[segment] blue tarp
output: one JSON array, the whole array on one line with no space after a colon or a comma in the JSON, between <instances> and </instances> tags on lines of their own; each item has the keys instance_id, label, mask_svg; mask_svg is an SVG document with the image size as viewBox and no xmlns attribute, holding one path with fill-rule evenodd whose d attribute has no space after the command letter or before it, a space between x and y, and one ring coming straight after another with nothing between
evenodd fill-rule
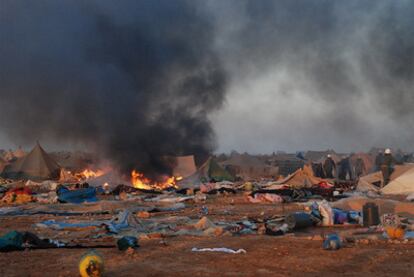
<instances>
[{"instance_id":1,"label":"blue tarp","mask_svg":"<svg viewBox=\"0 0 414 277\"><path fill-rule=\"evenodd\" d=\"M57 222L54 220L49 220L36 224L39 227L49 227L53 229L57 229L58 230L68 228L81 228L95 226L100 226L104 225L111 233L118 233L125 229L132 228L136 228L139 223L135 222L130 222L129 218L132 214L128 210L124 210L110 220L95 221L81 222L74 223L62 222Z\"/></svg>"},{"instance_id":2,"label":"blue tarp","mask_svg":"<svg viewBox=\"0 0 414 277\"><path fill-rule=\"evenodd\" d=\"M97 201L96 194L96 189L92 187L79 189L75 190L70 190L62 185L57 191L58 198L60 202L67 203L71 203L78 204L86 202L95 202Z\"/></svg>"}]
</instances>

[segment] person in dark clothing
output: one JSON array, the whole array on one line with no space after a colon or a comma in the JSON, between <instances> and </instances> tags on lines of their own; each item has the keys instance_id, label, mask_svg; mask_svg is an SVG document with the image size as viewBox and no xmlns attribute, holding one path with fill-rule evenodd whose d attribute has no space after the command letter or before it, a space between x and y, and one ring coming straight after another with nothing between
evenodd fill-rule
<instances>
[{"instance_id":1,"label":"person in dark clothing","mask_svg":"<svg viewBox=\"0 0 414 277\"><path fill-rule=\"evenodd\" d=\"M336 170L336 166L335 163L332 158L330 154L328 154L326 159L323 165L323 167L325 174L326 178L332 179L333 177L334 179L334 170Z\"/></svg>"},{"instance_id":2,"label":"person in dark clothing","mask_svg":"<svg viewBox=\"0 0 414 277\"><path fill-rule=\"evenodd\" d=\"M349 157L345 157L339 162L338 167L338 178L341 180L347 180L347 175L349 178L349 180L353 180L353 176L351 163Z\"/></svg>"},{"instance_id":3,"label":"person in dark clothing","mask_svg":"<svg viewBox=\"0 0 414 277\"><path fill-rule=\"evenodd\" d=\"M355 168L354 173L355 171L355 177L358 178L362 176L366 173L366 169L364 161L361 157L358 157L356 161L355 162Z\"/></svg>"},{"instance_id":4,"label":"person in dark clothing","mask_svg":"<svg viewBox=\"0 0 414 277\"><path fill-rule=\"evenodd\" d=\"M312 163L312 169L315 176L321 178L325 178L325 174L324 172L322 163Z\"/></svg>"},{"instance_id":5,"label":"person in dark clothing","mask_svg":"<svg viewBox=\"0 0 414 277\"><path fill-rule=\"evenodd\" d=\"M386 149L384 153L383 160L381 166L381 173L382 171L384 181L383 186L387 185L389 183L390 179L390 177L394 169L395 161L394 157L392 156L391 151L390 149Z\"/></svg>"},{"instance_id":6,"label":"person in dark clothing","mask_svg":"<svg viewBox=\"0 0 414 277\"><path fill-rule=\"evenodd\" d=\"M381 169L381 165L383 164L384 156L383 152L381 150L376 157L375 160L375 171L380 171Z\"/></svg>"}]
</instances>

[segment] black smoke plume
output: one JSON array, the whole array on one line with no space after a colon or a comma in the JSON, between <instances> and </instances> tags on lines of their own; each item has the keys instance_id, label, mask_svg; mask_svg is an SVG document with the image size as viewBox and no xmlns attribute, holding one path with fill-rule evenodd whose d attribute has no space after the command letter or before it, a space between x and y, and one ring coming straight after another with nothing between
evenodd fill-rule
<instances>
[{"instance_id":1,"label":"black smoke plume","mask_svg":"<svg viewBox=\"0 0 414 277\"><path fill-rule=\"evenodd\" d=\"M142 170L163 169L160 156L192 153L206 155L215 147L215 137L208 118L213 118L221 150L230 151L268 152L279 149L288 151L333 148L339 151L360 151L375 146L400 147L412 150L414 115L414 5L412 1L377 0L373 1L344 0L271 0L181 1L177 0L119 1L19 1L3 0L0 4L0 131L17 142L32 144L37 139L44 141L81 143L94 148L126 171L136 167ZM221 110L225 96L229 99L225 108Z\"/></svg>"},{"instance_id":2,"label":"black smoke plume","mask_svg":"<svg viewBox=\"0 0 414 277\"><path fill-rule=\"evenodd\" d=\"M208 117L209 113L219 108L223 103L226 78L221 65L213 48L214 27L207 15L190 1L157 1L11 1L7 0L0 3L0 129L17 143L32 144L37 140L84 144L109 159L125 173L135 168L151 175L162 173L166 170L161 158L170 155L195 154L199 156L207 156L215 148L215 138Z\"/></svg>"}]
</instances>

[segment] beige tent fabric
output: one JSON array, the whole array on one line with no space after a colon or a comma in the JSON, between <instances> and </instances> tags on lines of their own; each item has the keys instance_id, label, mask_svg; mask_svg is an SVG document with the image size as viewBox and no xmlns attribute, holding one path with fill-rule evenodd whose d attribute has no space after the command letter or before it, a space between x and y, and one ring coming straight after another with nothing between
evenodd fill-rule
<instances>
[{"instance_id":1,"label":"beige tent fabric","mask_svg":"<svg viewBox=\"0 0 414 277\"><path fill-rule=\"evenodd\" d=\"M173 169L173 176L186 178L187 177L193 175L197 170L194 159L194 155L190 155L188 156L180 156L175 158L176 162L175 166Z\"/></svg>"},{"instance_id":2,"label":"beige tent fabric","mask_svg":"<svg viewBox=\"0 0 414 277\"><path fill-rule=\"evenodd\" d=\"M7 162L15 160L16 158L14 155L13 151L10 150L6 152L4 156L4 160L9 161Z\"/></svg>"},{"instance_id":3,"label":"beige tent fabric","mask_svg":"<svg viewBox=\"0 0 414 277\"><path fill-rule=\"evenodd\" d=\"M25 156L26 154L26 153L20 146L18 149L13 152L13 155L17 158L21 158Z\"/></svg>"},{"instance_id":4,"label":"beige tent fabric","mask_svg":"<svg viewBox=\"0 0 414 277\"><path fill-rule=\"evenodd\" d=\"M412 163L408 163L406 164L394 166L394 170L391 175L390 178L391 181L402 175L406 172L414 168L414 164Z\"/></svg>"},{"instance_id":5,"label":"beige tent fabric","mask_svg":"<svg viewBox=\"0 0 414 277\"><path fill-rule=\"evenodd\" d=\"M358 191L366 192L367 191L379 191L379 187L378 187L372 184L377 183L379 183L381 185L383 182L383 176L381 172L379 171L364 176L359 179L356 189Z\"/></svg>"},{"instance_id":6,"label":"beige tent fabric","mask_svg":"<svg viewBox=\"0 0 414 277\"><path fill-rule=\"evenodd\" d=\"M4 168L2 175L8 178L18 178L39 180L50 179L54 179L59 178L60 170L60 166L45 152L38 142L31 152L25 156L13 162Z\"/></svg>"},{"instance_id":7,"label":"beige tent fabric","mask_svg":"<svg viewBox=\"0 0 414 277\"><path fill-rule=\"evenodd\" d=\"M369 202L374 203L379 206L379 211L380 215L387 213L393 213L403 215L414 215L414 203L404 202L379 198L374 199L370 198L362 197L348 197L350 198L345 198L335 202L331 203L332 207L341 209L345 210L349 210L362 211L363 206Z\"/></svg>"},{"instance_id":8,"label":"beige tent fabric","mask_svg":"<svg viewBox=\"0 0 414 277\"><path fill-rule=\"evenodd\" d=\"M377 183L383 184L383 177L382 173L379 171L364 176L360 178L356 189L359 191L366 191L370 190L375 191L379 191L379 188L372 184ZM414 169L414 164L410 163L407 164L395 166L394 170L390 177L391 182L407 172L408 171L412 169ZM390 183L386 186L388 186L392 183Z\"/></svg>"},{"instance_id":9,"label":"beige tent fabric","mask_svg":"<svg viewBox=\"0 0 414 277\"><path fill-rule=\"evenodd\" d=\"M407 171L398 177L396 178L383 188L382 187L381 191L383 194L409 194L414 192L414 168L412 168Z\"/></svg>"},{"instance_id":10,"label":"beige tent fabric","mask_svg":"<svg viewBox=\"0 0 414 277\"><path fill-rule=\"evenodd\" d=\"M277 184L284 185L288 185L295 188L311 187L314 185L318 184L323 181L325 180L314 176L313 172L310 166L309 165L305 165L303 169L299 169L292 174L283 179L276 182Z\"/></svg>"}]
</instances>

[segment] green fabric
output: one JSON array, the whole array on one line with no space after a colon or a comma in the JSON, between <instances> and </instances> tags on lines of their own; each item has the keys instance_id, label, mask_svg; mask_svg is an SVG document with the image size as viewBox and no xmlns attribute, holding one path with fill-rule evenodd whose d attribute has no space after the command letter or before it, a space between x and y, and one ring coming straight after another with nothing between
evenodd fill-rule
<instances>
[{"instance_id":1,"label":"green fabric","mask_svg":"<svg viewBox=\"0 0 414 277\"><path fill-rule=\"evenodd\" d=\"M4 251L20 250L24 249L23 246L23 234L19 232L15 231L11 231L0 238L0 251L6 252Z\"/></svg>"}]
</instances>

